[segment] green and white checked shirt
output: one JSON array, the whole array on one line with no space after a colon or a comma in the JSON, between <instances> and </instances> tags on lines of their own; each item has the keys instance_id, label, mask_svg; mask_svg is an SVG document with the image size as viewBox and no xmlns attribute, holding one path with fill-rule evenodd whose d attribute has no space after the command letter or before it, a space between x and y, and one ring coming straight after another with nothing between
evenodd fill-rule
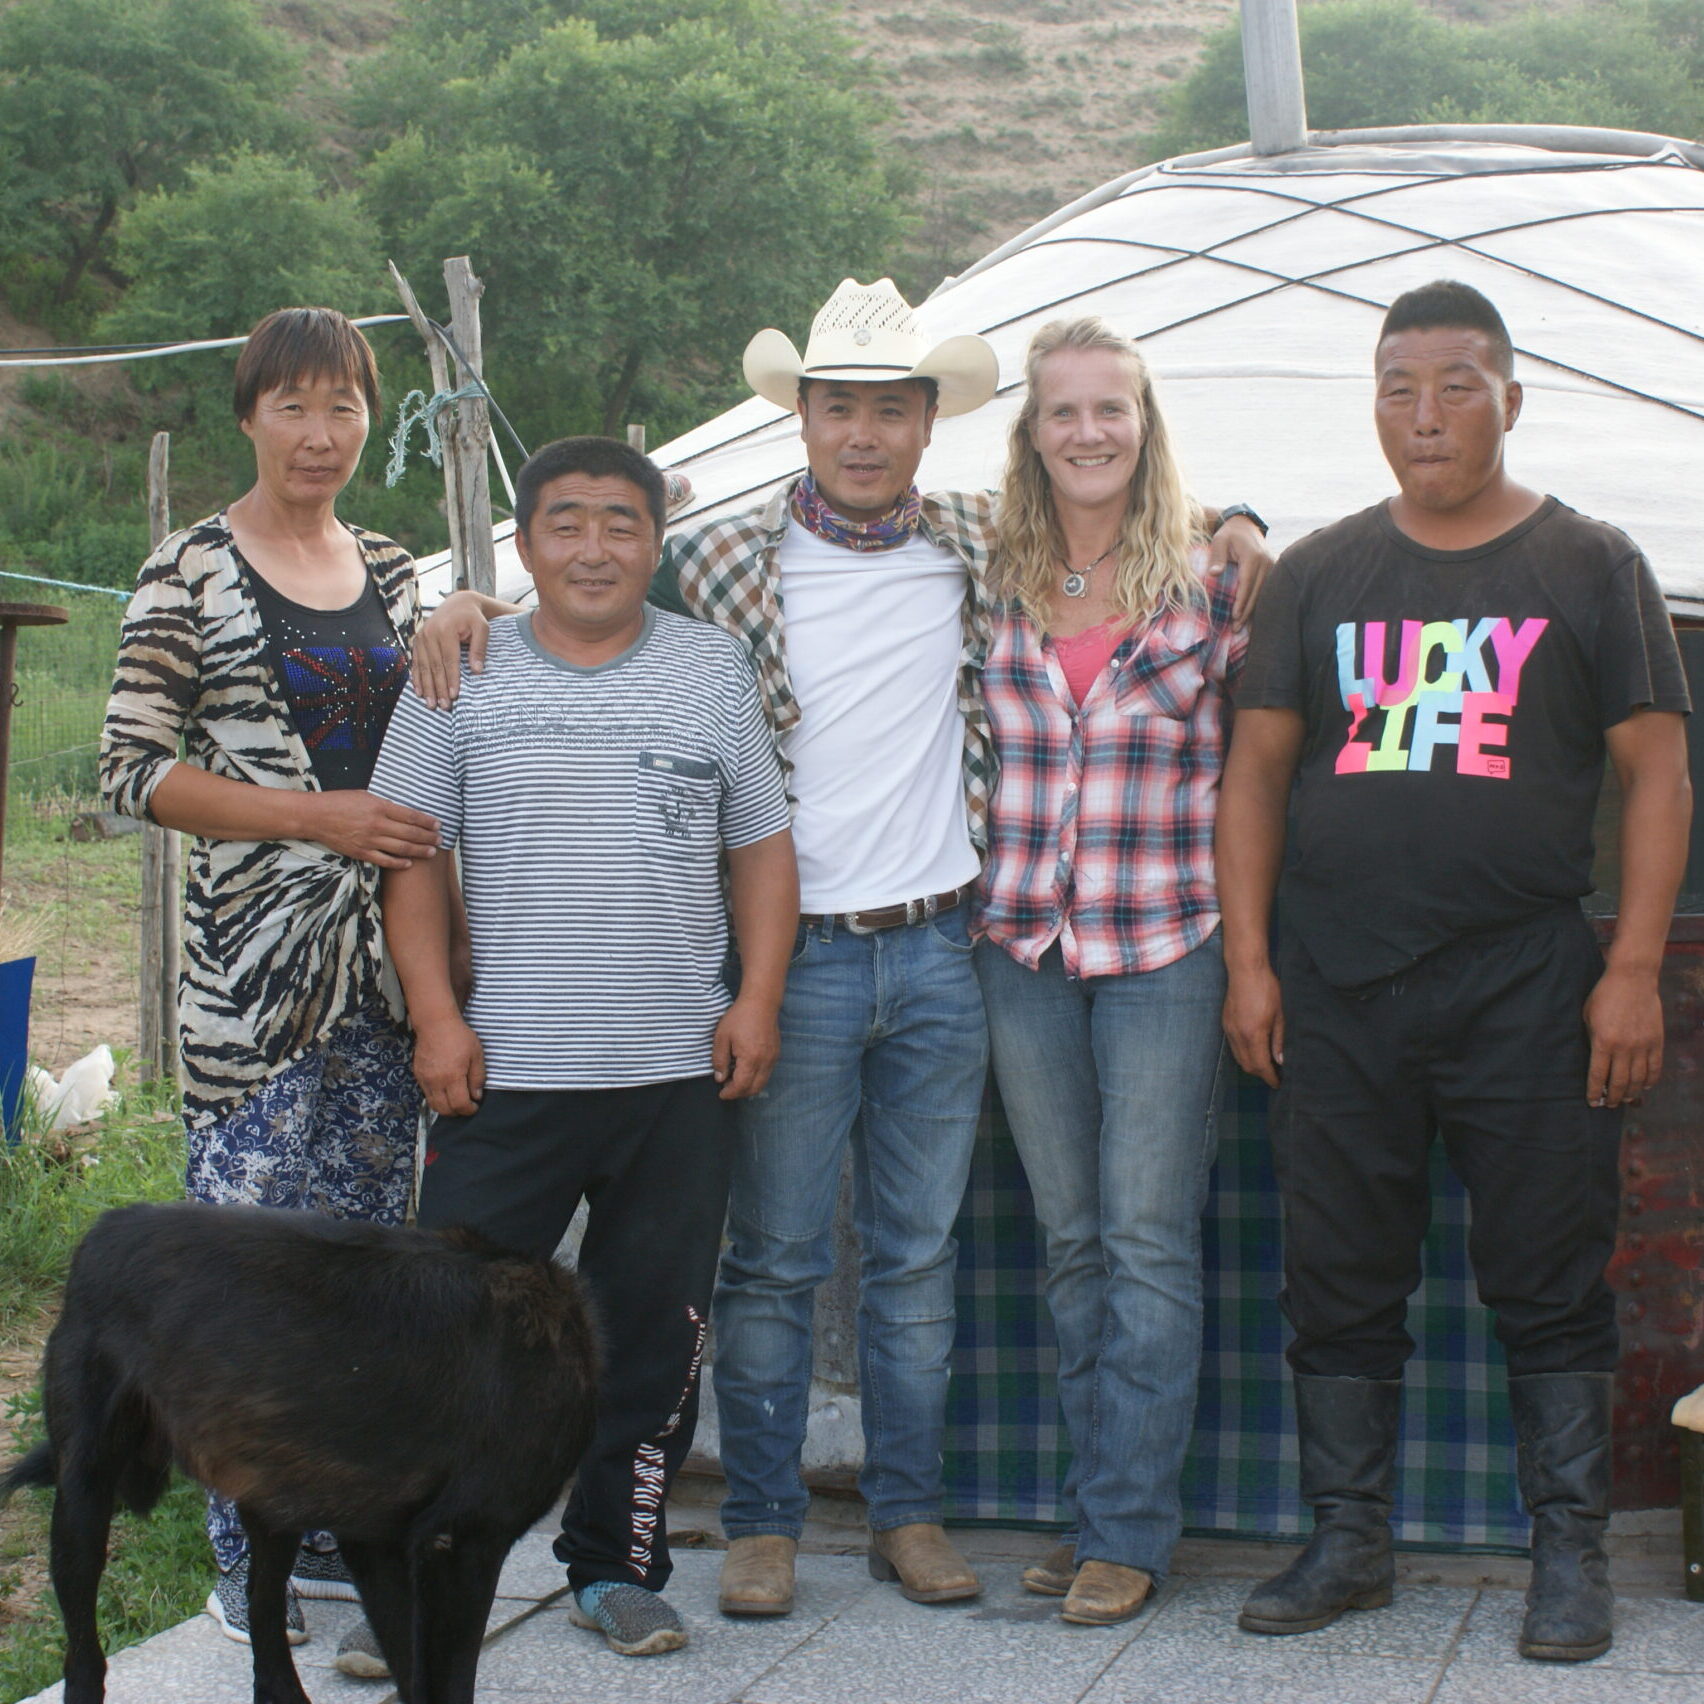
<instances>
[{"instance_id":1,"label":"green and white checked shirt","mask_svg":"<svg viewBox=\"0 0 1704 1704\"><path fill-rule=\"evenodd\" d=\"M667 541L650 596L653 603L720 626L744 643L755 667L766 717L777 741L801 719L786 661L777 553L787 528L794 480L761 507L674 534ZM991 640L993 598L989 572L994 543L994 492L940 492L923 496L919 531L926 540L957 555L967 571L962 644L958 664L958 701L964 724L963 776L970 833L979 850L986 849L988 809L996 777L990 730L981 701L980 678Z\"/></svg>"}]
</instances>

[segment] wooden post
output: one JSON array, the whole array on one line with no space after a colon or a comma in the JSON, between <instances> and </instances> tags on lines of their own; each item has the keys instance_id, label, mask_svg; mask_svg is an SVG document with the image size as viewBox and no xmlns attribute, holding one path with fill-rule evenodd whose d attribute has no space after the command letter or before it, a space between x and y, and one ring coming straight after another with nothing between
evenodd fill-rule
<instances>
[{"instance_id":1,"label":"wooden post","mask_svg":"<svg viewBox=\"0 0 1704 1704\"><path fill-rule=\"evenodd\" d=\"M387 264L407 314L425 343L434 393L450 391L448 355L441 341L424 314L408 282L392 262ZM452 584L457 589L465 589L469 583L465 540L461 524L462 504L460 488L460 467L455 456L446 454L443 467L446 495L446 507L452 563Z\"/></svg>"},{"instance_id":2,"label":"wooden post","mask_svg":"<svg viewBox=\"0 0 1704 1704\"><path fill-rule=\"evenodd\" d=\"M140 1071L144 1080L178 1081L178 1029L177 994L180 966L181 865L179 835L174 831L152 823L145 825L142 838L141 951L139 990ZM169 432L155 433L149 455L147 499L151 544L157 547L169 533Z\"/></svg>"},{"instance_id":3,"label":"wooden post","mask_svg":"<svg viewBox=\"0 0 1704 1704\"><path fill-rule=\"evenodd\" d=\"M1296 7L1296 0L1241 0L1242 33L1246 94L1253 152L1263 156L1295 151L1309 145Z\"/></svg>"},{"instance_id":4,"label":"wooden post","mask_svg":"<svg viewBox=\"0 0 1704 1704\"><path fill-rule=\"evenodd\" d=\"M467 582L471 589L489 595L495 595L495 554L492 529L488 459L491 433L488 406L482 396L460 400L446 436L446 460L454 459L458 465L459 523L463 529ZM485 286L473 273L467 256L446 259L444 275L450 308L450 334L466 365L457 362L456 388L461 388L472 378L482 378L482 335L478 305Z\"/></svg>"}]
</instances>

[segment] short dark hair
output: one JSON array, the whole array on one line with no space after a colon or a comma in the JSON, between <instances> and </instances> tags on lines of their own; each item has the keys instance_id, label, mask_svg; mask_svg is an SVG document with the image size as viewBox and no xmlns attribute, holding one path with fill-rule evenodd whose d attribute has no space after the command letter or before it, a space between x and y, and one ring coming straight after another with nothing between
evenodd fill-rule
<instances>
[{"instance_id":1,"label":"short dark hair","mask_svg":"<svg viewBox=\"0 0 1704 1704\"><path fill-rule=\"evenodd\" d=\"M579 472L590 477L619 477L627 480L643 492L660 544L666 527L666 499L664 474L648 456L617 439L592 434L559 439L542 447L523 464L515 478L515 520L520 534L527 535L542 489L554 479Z\"/></svg>"},{"instance_id":2,"label":"short dark hair","mask_svg":"<svg viewBox=\"0 0 1704 1704\"><path fill-rule=\"evenodd\" d=\"M1404 331L1442 328L1478 330L1488 336L1497 369L1504 381L1512 380L1514 370L1512 342L1500 313L1487 297L1468 284L1453 280L1441 279L1405 292L1392 303L1381 326L1376 347L1388 337Z\"/></svg>"},{"instance_id":3,"label":"short dark hair","mask_svg":"<svg viewBox=\"0 0 1704 1704\"><path fill-rule=\"evenodd\" d=\"M379 416L382 406L376 356L359 328L337 309L293 306L267 315L254 327L239 356L235 370L233 404L237 421L250 420L260 396L267 391L293 386L305 380L325 376L360 388L371 416Z\"/></svg>"},{"instance_id":4,"label":"short dark hair","mask_svg":"<svg viewBox=\"0 0 1704 1704\"><path fill-rule=\"evenodd\" d=\"M894 381L900 383L914 383L923 386L926 394L927 407L938 407L939 395L939 383L933 378L919 375ZM815 380L808 376L801 375L797 382L797 396L800 403L807 402L809 386L814 382L833 383L837 381L827 379ZM842 381L846 382L881 382L879 381Z\"/></svg>"}]
</instances>

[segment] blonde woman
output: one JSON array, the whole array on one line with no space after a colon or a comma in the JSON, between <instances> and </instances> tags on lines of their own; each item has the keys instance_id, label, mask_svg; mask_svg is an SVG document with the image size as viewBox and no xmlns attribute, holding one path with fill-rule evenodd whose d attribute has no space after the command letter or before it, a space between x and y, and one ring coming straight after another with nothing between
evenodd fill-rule
<instances>
[{"instance_id":1,"label":"blonde woman","mask_svg":"<svg viewBox=\"0 0 1704 1704\"><path fill-rule=\"evenodd\" d=\"M1227 687L1244 649L1235 621L1236 569L1209 577L1203 515L1185 492L1141 352L1096 318L1044 325L1027 351L1028 397L1011 430L994 570L1001 604L982 685L1001 766L974 926L997 1080L1046 1236L1049 1302L1060 1346L1060 1395L1075 1456L1067 1489L1075 1530L1023 1583L1064 1599L1065 1620L1100 1625L1134 1616L1167 1566L1181 1527L1178 1485L1193 1418L1201 1344L1201 1220L1214 1144L1212 1110L1221 1057L1220 1010L1225 982L1211 851L1215 802L1228 729Z\"/></svg>"}]
</instances>

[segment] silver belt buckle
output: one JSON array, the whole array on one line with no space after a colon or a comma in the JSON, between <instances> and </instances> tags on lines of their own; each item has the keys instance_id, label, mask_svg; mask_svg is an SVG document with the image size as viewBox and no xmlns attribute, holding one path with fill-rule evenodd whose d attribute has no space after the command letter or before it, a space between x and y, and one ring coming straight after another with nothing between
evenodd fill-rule
<instances>
[{"instance_id":1,"label":"silver belt buckle","mask_svg":"<svg viewBox=\"0 0 1704 1704\"><path fill-rule=\"evenodd\" d=\"M878 932L874 927L865 925L856 920L862 913L847 912L844 916L844 926L850 933L860 936L865 936Z\"/></svg>"},{"instance_id":2,"label":"silver belt buckle","mask_svg":"<svg viewBox=\"0 0 1704 1704\"><path fill-rule=\"evenodd\" d=\"M914 926L925 919L928 914L926 908L929 902L925 900L908 900L905 904L905 920L906 926Z\"/></svg>"}]
</instances>

